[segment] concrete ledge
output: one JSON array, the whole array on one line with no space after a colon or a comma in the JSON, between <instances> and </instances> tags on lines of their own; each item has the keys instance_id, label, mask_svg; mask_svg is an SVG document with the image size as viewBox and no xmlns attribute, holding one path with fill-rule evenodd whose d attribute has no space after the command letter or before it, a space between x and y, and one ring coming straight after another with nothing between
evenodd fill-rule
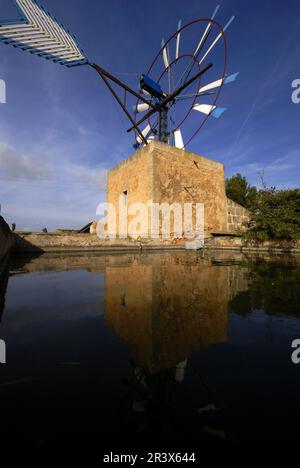
<instances>
[{"instance_id":1,"label":"concrete ledge","mask_svg":"<svg viewBox=\"0 0 300 468\"><path fill-rule=\"evenodd\" d=\"M57 234L45 233L13 233L14 244L12 250L15 254L32 253L41 253L45 252L58 253L68 252L71 253L87 253L100 252L104 253L119 252L132 252L162 250L160 251L185 250L185 239L162 240L140 239L136 240L130 239L99 239L97 235L87 234L65 234L61 233ZM300 241L266 241L262 242L254 241L246 241L235 234L214 233L214 236L206 238L204 249L229 251L250 252L267 252L295 254L300 254Z\"/></svg>"},{"instance_id":2,"label":"concrete ledge","mask_svg":"<svg viewBox=\"0 0 300 468\"><path fill-rule=\"evenodd\" d=\"M182 239L179 243L177 240L171 241L163 241L159 242L148 239L143 240L123 239L116 239L112 240L106 239L99 239L97 235L87 234L65 234L61 233L57 234L45 233L15 233L14 238L13 253L20 253L29 252L33 253L54 252L101 252L124 251L130 251L137 252L143 250L175 250L184 249L185 244Z\"/></svg>"},{"instance_id":3,"label":"concrete ledge","mask_svg":"<svg viewBox=\"0 0 300 468\"><path fill-rule=\"evenodd\" d=\"M300 240L293 241L285 240L273 240L263 241L245 240L240 236L235 235L230 237L220 235L222 236L216 236L206 242L205 248L217 250L228 250L244 252L256 252L298 254L300 254Z\"/></svg>"}]
</instances>

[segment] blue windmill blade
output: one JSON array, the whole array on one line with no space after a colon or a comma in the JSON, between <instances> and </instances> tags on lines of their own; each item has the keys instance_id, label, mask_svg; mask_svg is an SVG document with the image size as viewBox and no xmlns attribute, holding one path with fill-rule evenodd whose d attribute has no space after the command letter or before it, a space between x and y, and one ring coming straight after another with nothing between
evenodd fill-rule
<instances>
[{"instance_id":1,"label":"blue windmill blade","mask_svg":"<svg viewBox=\"0 0 300 468\"><path fill-rule=\"evenodd\" d=\"M51 60L67 66L74 66L83 65L89 63L87 58L81 48L79 47L77 39L52 15L47 11L35 0L13 0L20 14L20 18L13 20L0 20L0 42L10 45Z\"/></svg>"},{"instance_id":2,"label":"blue windmill blade","mask_svg":"<svg viewBox=\"0 0 300 468\"><path fill-rule=\"evenodd\" d=\"M226 108L218 107L212 111L211 114L214 118L220 118L223 113L227 110Z\"/></svg>"},{"instance_id":3,"label":"blue windmill blade","mask_svg":"<svg viewBox=\"0 0 300 468\"><path fill-rule=\"evenodd\" d=\"M226 84L234 82L237 78L239 74L239 72L237 72L235 73L230 75L225 78L223 84Z\"/></svg>"}]
</instances>

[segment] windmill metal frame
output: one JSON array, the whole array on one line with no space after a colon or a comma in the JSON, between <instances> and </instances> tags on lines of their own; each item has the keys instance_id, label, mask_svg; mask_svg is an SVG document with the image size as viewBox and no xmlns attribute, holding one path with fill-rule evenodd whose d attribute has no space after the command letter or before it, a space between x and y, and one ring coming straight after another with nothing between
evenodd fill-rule
<instances>
[{"instance_id":1,"label":"windmill metal frame","mask_svg":"<svg viewBox=\"0 0 300 468\"><path fill-rule=\"evenodd\" d=\"M166 42L162 41L162 46L153 63L159 55L163 55L163 60L168 63L163 73L167 71L169 80L169 94L163 94L152 101L142 96L142 90L139 94L118 78L100 66L89 60L80 47L76 37L36 0L12 0L20 16L16 19L0 20L0 43L2 42L68 67L87 65L95 69L108 89L131 122L131 126L126 132L136 131L138 135L138 147L140 143L148 144L148 137L147 128L142 131L139 126L146 120L158 112L158 136L158 140L167 143L169 142L168 122L169 112L178 99L184 99L184 96L178 97L183 91L212 67L212 62L200 69L201 64L220 37L224 37L226 53L226 40L224 32L235 17L231 17L224 29L214 20L220 5L217 6L211 18L198 19L181 26L180 20L177 31ZM176 37L176 61L183 56L178 57L180 36L182 31L189 26L200 21L206 21L207 23L205 31L196 49L186 73L183 81L176 83L175 89L171 89L170 81L172 72L169 60L169 42ZM148 106L145 108L150 110L139 121L133 117L127 105L127 92ZM212 25L216 25L219 29L219 34L202 59L198 64L199 70L193 77L189 78L195 62L212 29ZM112 84L119 86L124 90L124 97L120 95L114 88ZM226 63L225 59L224 75L220 81L220 88L225 81ZM213 104L207 113L207 117L213 113L215 107ZM150 124L151 132L155 132ZM196 92L193 96L199 96ZM151 65L148 74L151 70Z\"/></svg>"}]
</instances>

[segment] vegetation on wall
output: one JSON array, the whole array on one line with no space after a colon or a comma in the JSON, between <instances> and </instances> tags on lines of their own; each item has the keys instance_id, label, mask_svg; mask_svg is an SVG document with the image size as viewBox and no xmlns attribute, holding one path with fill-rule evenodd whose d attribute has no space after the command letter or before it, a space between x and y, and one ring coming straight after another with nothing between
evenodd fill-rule
<instances>
[{"instance_id":1,"label":"vegetation on wall","mask_svg":"<svg viewBox=\"0 0 300 468\"><path fill-rule=\"evenodd\" d=\"M300 189L294 189L280 190L273 187L268 188L264 183L260 190L249 184L246 178L241 176L241 174L237 174L226 180L226 192L228 197L249 209L251 219L250 228L245 234L247 238L251 238L263 240L270 239L300 239Z\"/></svg>"}]
</instances>

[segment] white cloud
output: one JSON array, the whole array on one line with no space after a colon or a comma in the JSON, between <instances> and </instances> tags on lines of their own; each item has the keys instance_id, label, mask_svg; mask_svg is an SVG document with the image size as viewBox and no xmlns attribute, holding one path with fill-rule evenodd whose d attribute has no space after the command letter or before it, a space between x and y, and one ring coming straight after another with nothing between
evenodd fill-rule
<instances>
[{"instance_id":1,"label":"white cloud","mask_svg":"<svg viewBox=\"0 0 300 468\"><path fill-rule=\"evenodd\" d=\"M300 150L293 150L282 156L276 158L272 161L268 163L264 163L260 161L254 161L250 163L239 166L232 166L231 170L231 174L239 172L247 177L253 183L259 183L259 174L263 173L267 185L274 185L278 188L286 189L287 188L299 187L300 173Z\"/></svg>"},{"instance_id":2,"label":"white cloud","mask_svg":"<svg viewBox=\"0 0 300 468\"><path fill-rule=\"evenodd\" d=\"M0 142L0 177L5 178L12 179L21 178L29 180L38 178L38 177L43 176L52 177L51 171L46 164L36 160L28 155L22 154L18 154L13 148L9 147L7 143Z\"/></svg>"},{"instance_id":3,"label":"white cloud","mask_svg":"<svg viewBox=\"0 0 300 468\"><path fill-rule=\"evenodd\" d=\"M19 230L39 230L46 226L50 231L58 227L73 228L78 228L95 218L96 208L99 202L105 199L107 169L99 165L80 162L72 162L73 148L62 144L57 146L49 145L48 151L45 144L39 143L32 147L32 154L22 154L4 142L0 142L0 203L2 207L2 213L9 223L15 222Z\"/></svg>"}]
</instances>

